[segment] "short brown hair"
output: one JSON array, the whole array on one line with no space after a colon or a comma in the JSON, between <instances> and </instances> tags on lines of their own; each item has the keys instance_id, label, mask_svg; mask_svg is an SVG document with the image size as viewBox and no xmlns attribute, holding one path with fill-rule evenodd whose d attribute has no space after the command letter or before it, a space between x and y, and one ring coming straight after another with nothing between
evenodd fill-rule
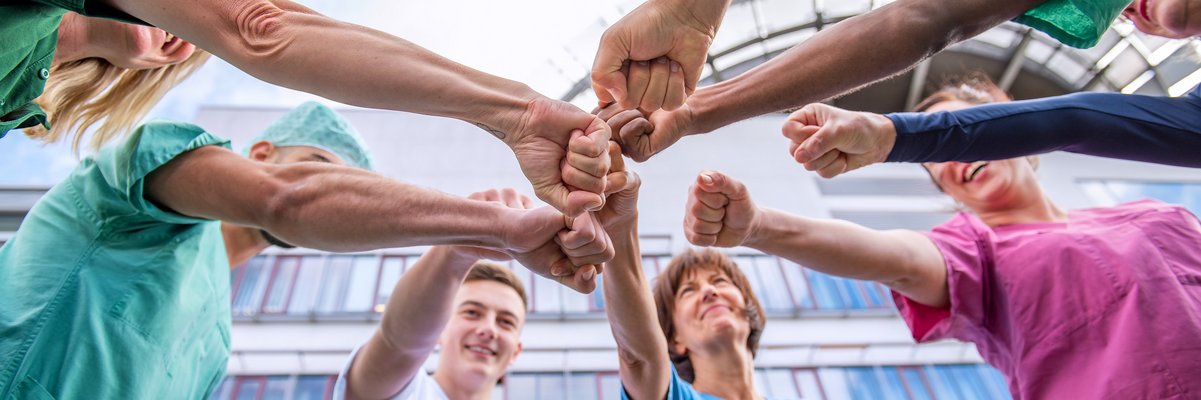
<instances>
[{"instance_id":1,"label":"short brown hair","mask_svg":"<svg viewBox=\"0 0 1201 400\"><path fill-rule=\"evenodd\" d=\"M953 77L946 80L930 95L917 104L912 111L919 112L925 111L937 104L949 101L960 101L975 105L999 102L1011 101L1012 99L1004 90L997 85L986 75L980 72L974 72L961 76Z\"/></svg>"},{"instance_id":2,"label":"short brown hair","mask_svg":"<svg viewBox=\"0 0 1201 400\"><path fill-rule=\"evenodd\" d=\"M476 262L471 268L464 279L464 283L478 281L487 281L496 282L510 287L518 294L523 304L524 310L528 310L528 301L524 285L522 282L511 269L493 262L480 260Z\"/></svg>"},{"instance_id":3,"label":"short brown hair","mask_svg":"<svg viewBox=\"0 0 1201 400\"><path fill-rule=\"evenodd\" d=\"M676 291L684 278L692 271L700 269L713 270L727 276L740 291L746 303L745 307L750 329L746 345L754 358L766 322L762 306L753 292L749 281L737 265L729 256L712 249L689 249L672 259L664 270L654 279L654 296L657 308L660 327L666 339L670 342L675 334L673 319ZM694 380L695 374L688 356L674 353L669 345L669 356L680 377L690 383Z\"/></svg>"}]
</instances>

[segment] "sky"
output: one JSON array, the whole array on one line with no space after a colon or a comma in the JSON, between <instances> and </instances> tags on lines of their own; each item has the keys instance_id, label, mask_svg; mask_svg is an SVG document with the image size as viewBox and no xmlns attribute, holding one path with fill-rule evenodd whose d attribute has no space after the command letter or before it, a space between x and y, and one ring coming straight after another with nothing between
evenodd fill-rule
<instances>
[{"instance_id":1,"label":"sky","mask_svg":"<svg viewBox=\"0 0 1201 400\"><path fill-rule=\"evenodd\" d=\"M603 29L642 2L637 0L604 0L574 1L552 0L486 1L481 0L397 1L358 0L354 1L322 0L301 0L299 2L329 17L377 29L403 38L453 60L488 73L523 82L549 97L557 98L587 73ZM337 104L312 95L271 85L258 80L219 59L212 58L203 68L168 94L153 110L147 118L191 121L201 106L290 107L308 100L318 100L333 105ZM0 185L15 186L48 187L66 177L87 151L77 157L65 143L46 145L28 139L14 130L0 140L0 179Z\"/></svg>"}]
</instances>

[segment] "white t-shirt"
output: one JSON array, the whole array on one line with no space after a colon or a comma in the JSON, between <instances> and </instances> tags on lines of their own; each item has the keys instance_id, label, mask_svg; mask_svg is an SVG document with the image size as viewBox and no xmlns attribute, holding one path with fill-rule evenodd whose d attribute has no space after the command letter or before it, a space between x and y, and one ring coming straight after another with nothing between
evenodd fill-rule
<instances>
[{"instance_id":1,"label":"white t-shirt","mask_svg":"<svg viewBox=\"0 0 1201 400\"><path fill-rule=\"evenodd\" d=\"M447 396L437 382L431 377L423 371L419 371L403 389L390 399L393 400L448 400ZM347 387L346 384L349 370L358 352L363 346L359 346L352 353L345 365L340 372L336 382L333 394L333 400L345 400Z\"/></svg>"}]
</instances>

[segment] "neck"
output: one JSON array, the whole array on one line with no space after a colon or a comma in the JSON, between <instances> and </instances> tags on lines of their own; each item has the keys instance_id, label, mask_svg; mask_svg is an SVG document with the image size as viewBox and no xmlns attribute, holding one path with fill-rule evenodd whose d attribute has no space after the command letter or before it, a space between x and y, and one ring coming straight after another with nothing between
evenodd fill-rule
<instances>
[{"instance_id":1,"label":"neck","mask_svg":"<svg viewBox=\"0 0 1201 400\"><path fill-rule=\"evenodd\" d=\"M1017 206L994 210L974 210L978 217L987 225L994 228L1001 226L1018 224L1041 223L1066 222L1068 218L1068 214L1053 203L1050 199L1043 195L1041 187L1036 187L1031 191L1024 193Z\"/></svg>"},{"instance_id":2,"label":"neck","mask_svg":"<svg viewBox=\"0 0 1201 400\"><path fill-rule=\"evenodd\" d=\"M242 265L243 264L270 246L257 229L226 223L222 223L221 228L228 258L231 268Z\"/></svg>"},{"instance_id":3,"label":"neck","mask_svg":"<svg viewBox=\"0 0 1201 400\"><path fill-rule=\"evenodd\" d=\"M90 32L90 26L87 18L72 12L64 14L57 32L58 37L52 65L57 65L94 56L88 52L92 48L88 43L88 36Z\"/></svg>"},{"instance_id":4,"label":"neck","mask_svg":"<svg viewBox=\"0 0 1201 400\"><path fill-rule=\"evenodd\" d=\"M753 382L753 358L744 343L738 343L732 346L721 346L726 348L713 353L690 351L689 353L694 372L693 388L701 392L710 394L722 399L737 400L758 399Z\"/></svg>"},{"instance_id":5,"label":"neck","mask_svg":"<svg viewBox=\"0 0 1201 400\"><path fill-rule=\"evenodd\" d=\"M492 400L492 394L497 382L497 378L486 378L481 380L463 379L457 379L454 373L447 371L443 368L438 368L434 374L434 379L449 399Z\"/></svg>"}]
</instances>

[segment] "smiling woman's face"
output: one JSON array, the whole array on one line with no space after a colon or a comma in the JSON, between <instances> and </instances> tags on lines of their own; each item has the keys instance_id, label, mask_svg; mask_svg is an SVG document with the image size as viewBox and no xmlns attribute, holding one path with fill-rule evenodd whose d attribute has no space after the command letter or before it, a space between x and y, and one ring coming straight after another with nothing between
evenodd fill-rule
<instances>
[{"instance_id":1,"label":"smiling woman's face","mask_svg":"<svg viewBox=\"0 0 1201 400\"><path fill-rule=\"evenodd\" d=\"M675 291L675 304L673 318L676 335L672 344L678 354L688 354L688 351L704 347L729 345L734 346L744 346L751 329L746 308L747 303L740 290L731 279L714 266L699 266L687 272Z\"/></svg>"},{"instance_id":2,"label":"smiling woman's face","mask_svg":"<svg viewBox=\"0 0 1201 400\"><path fill-rule=\"evenodd\" d=\"M1196 36L1201 33L1201 0L1133 0L1129 6L1123 11L1123 16L1132 21L1140 31L1148 34L1172 38L1184 38Z\"/></svg>"},{"instance_id":3,"label":"smiling woman's face","mask_svg":"<svg viewBox=\"0 0 1201 400\"><path fill-rule=\"evenodd\" d=\"M934 180L945 193L977 213L1003 211L1017 207L1024 203L1025 197L1033 195L1041 195L1032 157L1020 157L996 161L925 163L923 165ZM960 101L948 101L935 104L926 110L930 112L951 111L966 108L973 105Z\"/></svg>"}]
</instances>

